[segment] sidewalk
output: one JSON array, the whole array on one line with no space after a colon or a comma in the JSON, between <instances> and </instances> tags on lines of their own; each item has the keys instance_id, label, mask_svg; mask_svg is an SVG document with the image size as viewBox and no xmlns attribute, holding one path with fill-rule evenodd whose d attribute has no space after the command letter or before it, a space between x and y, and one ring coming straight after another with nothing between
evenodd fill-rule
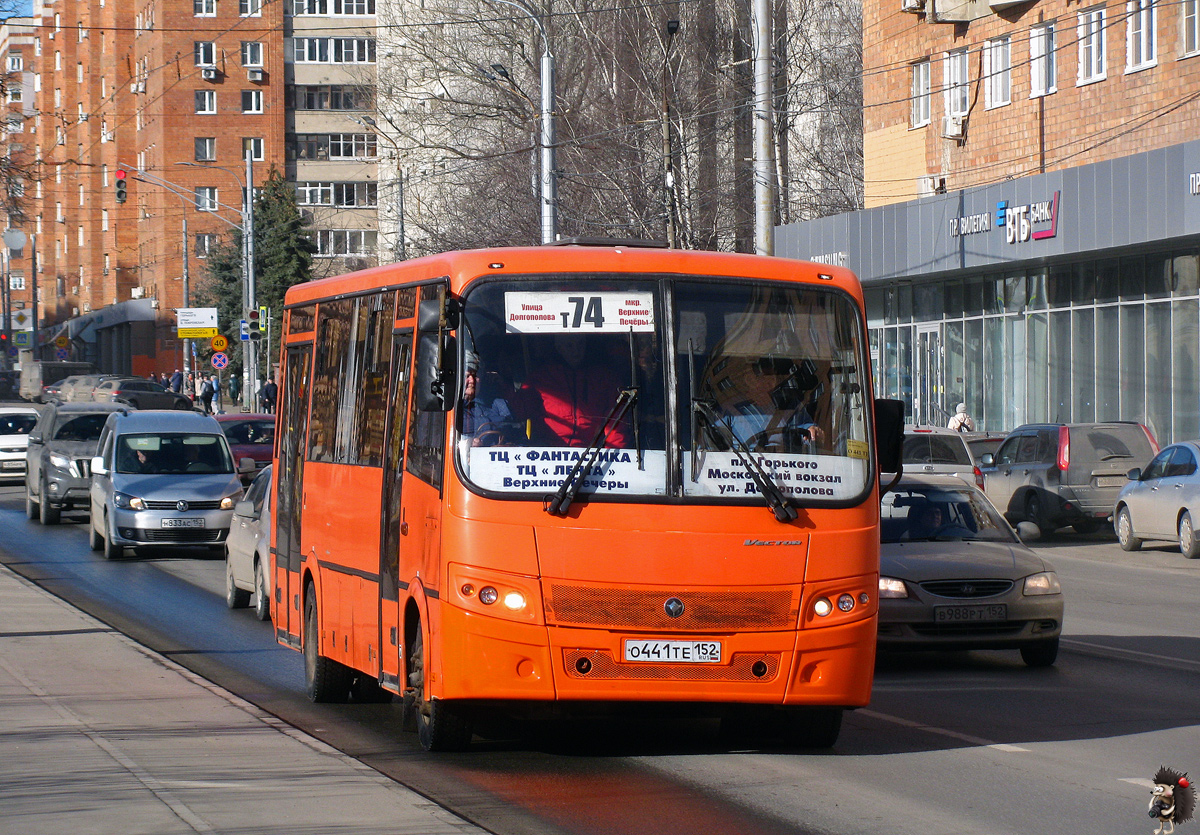
<instances>
[{"instance_id":1,"label":"sidewalk","mask_svg":"<svg viewBox=\"0 0 1200 835\"><path fill-rule=\"evenodd\" d=\"M0 834L172 835L176 833L327 833L441 835L483 832L477 828L361 764L141 646L0 566Z\"/></svg>"}]
</instances>

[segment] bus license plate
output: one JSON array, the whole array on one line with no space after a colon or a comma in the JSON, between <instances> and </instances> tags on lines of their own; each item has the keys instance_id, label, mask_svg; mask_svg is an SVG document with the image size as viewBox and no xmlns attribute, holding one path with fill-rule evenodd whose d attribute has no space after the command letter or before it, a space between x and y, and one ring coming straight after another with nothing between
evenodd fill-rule
<instances>
[{"instance_id":1,"label":"bus license plate","mask_svg":"<svg viewBox=\"0 0 1200 835\"><path fill-rule=\"evenodd\" d=\"M165 518L161 520L161 528L205 528L205 522L203 518Z\"/></svg>"},{"instance_id":2,"label":"bus license plate","mask_svg":"<svg viewBox=\"0 0 1200 835\"><path fill-rule=\"evenodd\" d=\"M1005 604L994 604L990 605L934 607L935 623L962 623L992 621L1003 621L1007 619L1007 608Z\"/></svg>"},{"instance_id":3,"label":"bus license plate","mask_svg":"<svg viewBox=\"0 0 1200 835\"><path fill-rule=\"evenodd\" d=\"M644 640L626 639L624 643L624 661L630 662L685 663L720 663L722 659L722 644L718 641L684 641L662 640Z\"/></svg>"}]
</instances>

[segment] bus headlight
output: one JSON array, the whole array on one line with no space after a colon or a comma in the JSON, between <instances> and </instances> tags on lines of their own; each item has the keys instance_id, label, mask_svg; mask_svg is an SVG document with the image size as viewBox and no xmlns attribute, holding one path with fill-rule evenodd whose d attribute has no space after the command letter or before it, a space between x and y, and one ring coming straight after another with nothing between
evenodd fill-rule
<instances>
[{"instance_id":1,"label":"bus headlight","mask_svg":"<svg viewBox=\"0 0 1200 835\"><path fill-rule=\"evenodd\" d=\"M822 617L828 616L833 610L833 606L827 597L822 597L814 602L814 611L817 616Z\"/></svg>"},{"instance_id":2,"label":"bus headlight","mask_svg":"<svg viewBox=\"0 0 1200 835\"><path fill-rule=\"evenodd\" d=\"M449 567L450 588L454 591L453 602L462 609L475 613L503 619L538 624L543 623L539 584L536 578L508 574L488 569L470 567L452 563Z\"/></svg>"},{"instance_id":3,"label":"bus headlight","mask_svg":"<svg viewBox=\"0 0 1200 835\"><path fill-rule=\"evenodd\" d=\"M526 600L523 594L518 591L510 591L504 595L503 603L505 607L513 611L519 611L524 608L526 604Z\"/></svg>"}]
</instances>

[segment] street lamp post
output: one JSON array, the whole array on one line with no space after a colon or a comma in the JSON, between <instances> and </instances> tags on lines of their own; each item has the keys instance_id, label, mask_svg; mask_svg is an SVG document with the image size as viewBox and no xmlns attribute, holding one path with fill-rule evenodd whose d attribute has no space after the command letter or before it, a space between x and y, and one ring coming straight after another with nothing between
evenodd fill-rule
<instances>
[{"instance_id":1,"label":"street lamp post","mask_svg":"<svg viewBox=\"0 0 1200 835\"><path fill-rule=\"evenodd\" d=\"M517 8L531 17L543 38L544 49L540 63L541 104L540 157L541 162L540 203L542 244L553 243L557 237L557 201L555 171L555 147L556 143L554 111L555 103L555 63L546 29L538 16L525 6L512 0L490 0Z\"/></svg>"},{"instance_id":2,"label":"street lamp post","mask_svg":"<svg viewBox=\"0 0 1200 835\"><path fill-rule=\"evenodd\" d=\"M667 21L662 74L662 107L663 181L665 220L667 243L670 248L675 248L677 244L676 226L673 205L673 175L669 93L669 63L670 53L674 38L679 28L679 21L674 19Z\"/></svg>"}]
</instances>

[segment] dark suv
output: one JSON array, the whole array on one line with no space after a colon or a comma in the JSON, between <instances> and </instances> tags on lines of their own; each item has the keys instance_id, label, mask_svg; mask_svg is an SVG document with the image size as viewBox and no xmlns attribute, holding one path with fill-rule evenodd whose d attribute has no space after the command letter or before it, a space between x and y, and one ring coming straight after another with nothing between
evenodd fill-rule
<instances>
[{"instance_id":1,"label":"dark suv","mask_svg":"<svg viewBox=\"0 0 1200 835\"><path fill-rule=\"evenodd\" d=\"M1022 425L1012 432L994 455L986 454L980 460L986 494L1011 522L1031 521L1047 532L1069 525L1082 533L1093 532L1110 519L1117 496L1127 480L1125 473L1133 467L1144 466L1158 451L1157 444L1146 427L1139 423L1119 421L1106 423Z\"/></svg>"},{"instance_id":2,"label":"dark suv","mask_svg":"<svg viewBox=\"0 0 1200 835\"><path fill-rule=\"evenodd\" d=\"M40 520L42 524L58 524L62 510L89 506L90 460L97 452L100 435L106 421L112 412L128 412L128 407L120 404L78 403L54 403L46 406L29 437L26 458L25 502L27 518Z\"/></svg>"}]
</instances>

